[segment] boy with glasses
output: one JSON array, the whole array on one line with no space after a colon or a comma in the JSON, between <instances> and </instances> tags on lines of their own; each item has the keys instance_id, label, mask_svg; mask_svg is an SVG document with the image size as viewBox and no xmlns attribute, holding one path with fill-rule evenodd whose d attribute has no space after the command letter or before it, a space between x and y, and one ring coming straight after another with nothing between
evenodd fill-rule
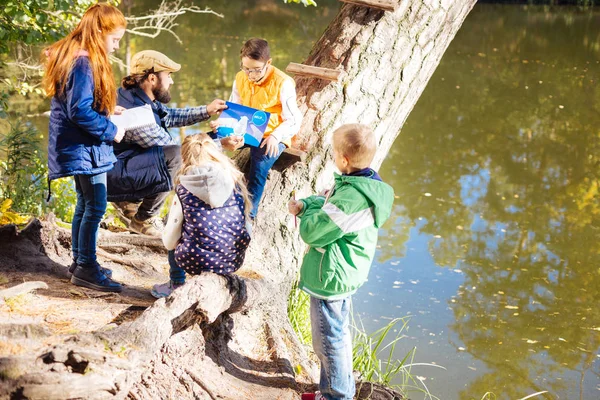
<instances>
[{"instance_id":1,"label":"boy with glasses","mask_svg":"<svg viewBox=\"0 0 600 400\"><path fill-rule=\"evenodd\" d=\"M235 103L269 112L270 118L261 143L259 147L251 147L251 163L248 178L248 190L252 200L251 219L255 218L264 189L269 171L285 148L290 146L292 137L300 130L302 116L296 102L295 81L277 68L273 66L268 42L260 38L251 38L243 45L240 52L240 71L236 75L229 101ZM218 120L210 123L211 128L215 131L219 124ZM242 146L244 142L240 142L238 148Z\"/></svg>"}]
</instances>

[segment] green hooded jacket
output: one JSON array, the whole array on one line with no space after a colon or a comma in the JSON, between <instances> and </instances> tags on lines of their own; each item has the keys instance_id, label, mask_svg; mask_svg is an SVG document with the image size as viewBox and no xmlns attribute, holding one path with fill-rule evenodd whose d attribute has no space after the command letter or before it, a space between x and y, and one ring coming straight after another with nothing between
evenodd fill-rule
<instances>
[{"instance_id":1,"label":"green hooded jacket","mask_svg":"<svg viewBox=\"0 0 600 400\"><path fill-rule=\"evenodd\" d=\"M350 296L367 280L368 273L374 257L379 229L390 215L395 194L391 186L381 181L362 176L335 175L335 184L332 195L326 200L323 196L312 196L301 200L304 206L300 215L300 236L310 247L304 258L301 269L299 287L310 295L321 299L334 300Z\"/></svg>"}]
</instances>

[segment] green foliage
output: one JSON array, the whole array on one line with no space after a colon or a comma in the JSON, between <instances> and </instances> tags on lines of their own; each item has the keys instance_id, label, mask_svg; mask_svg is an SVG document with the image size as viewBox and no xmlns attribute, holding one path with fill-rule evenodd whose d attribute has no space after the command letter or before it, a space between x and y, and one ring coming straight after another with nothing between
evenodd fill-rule
<instances>
[{"instance_id":1,"label":"green foliage","mask_svg":"<svg viewBox=\"0 0 600 400\"><path fill-rule=\"evenodd\" d=\"M0 225L13 224L17 224L17 225L26 223L29 219L19 214L12 211L11 208L12 204L12 200L6 199L0 203Z\"/></svg>"},{"instance_id":2,"label":"green foliage","mask_svg":"<svg viewBox=\"0 0 600 400\"><path fill-rule=\"evenodd\" d=\"M305 7L308 6L317 6L317 3L313 0L284 0L284 3L302 3Z\"/></svg>"},{"instance_id":3,"label":"green foliage","mask_svg":"<svg viewBox=\"0 0 600 400\"><path fill-rule=\"evenodd\" d=\"M352 325L354 331L353 340L353 370L359 372L362 380L379 384L399 390L405 394L410 391L415 391L425 393L427 399L438 399L430 393L422 378L416 377L411 373L412 366L423 365L446 369L438 365L421 363L417 364L413 362L416 351L415 347L407 353L402 360L395 359L395 351L397 342L404 337L403 332L407 329L409 317L394 318L385 326L370 334L367 334L364 327L359 320L360 326L353 320ZM396 336L391 338L392 333Z\"/></svg>"},{"instance_id":4,"label":"green foliage","mask_svg":"<svg viewBox=\"0 0 600 400\"><path fill-rule=\"evenodd\" d=\"M27 124L18 121L10 126L10 131L0 142L0 152L3 156L0 160L0 202L9 199L13 201L12 210L17 213L38 216L49 211L53 211L57 217L67 222L71 222L76 202L76 193L72 180L68 178L59 179L52 182L53 197L50 203L45 203L45 196L47 192L47 175L46 160L40 148L41 136L35 128Z\"/></svg>"},{"instance_id":5,"label":"green foliage","mask_svg":"<svg viewBox=\"0 0 600 400\"><path fill-rule=\"evenodd\" d=\"M6 112L8 108L8 101L10 94L3 91L0 91L0 118L4 119L8 117Z\"/></svg>"},{"instance_id":6,"label":"green foliage","mask_svg":"<svg viewBox=\"0 0 600 400\"><path fill-rule=\"evenodd\" d=\"M44 207L51 211L61 220L68 223L72 222L75 207L77 200L77 196L73 180L69 177L54 180L51 182L52 194L51 201Z\"/></svg>"},{"instance_id":7,"label":"green foliage","mask_svg":"<svg viewBox=\"0 0 600 400\"><path fill-rule=\"evenodd\" d=\"M364 380L389 386L391 386L392 379L402 372L402 366L413 350L400 362L393 360L395 345L402 338L401 334L407 326L408 317L393 319L389 324L371 334L367 334L361 321L359 327L354 320L352 325L354 330L353 345L353 369L359 372ZM395 338L385 345L385 342L390 332L398 323L402 324ZM389 348L388 360L382 361L380 353Z\"/></svg>"},{"instance_id":8,"label":"green foliage","mask_svg":"<svg viewBox=\"0 0 600 400\"><path fill-rule=\"evenodd\" d=\"M304 344L310 345L312 341L312 337L310 325L310 297L304 292L297 287L297 281L290 292L288 302L288 315L290 322L300 341Z\"/></svg>"},{"instance_id":9,"label":"green foliage","mask_svg":"<svg viewBox=\"0 0 600 400\"><path fill-rule=\"evenodd\" d=\"M80 19L82 13L97 0L5 0L4 5L0 12L0 54L8 52L11 44L18 43L29 45L50 43L60 39L73 29ZM110 3L117 4L117 0Z\"/></svg>"},{"instance_id":10,"label":"green foliage","mask_svg":"<svg viewBox=\"0 0 600 400\"><path fill-rule=\"evenodd\" d=\"M13 210L19 213L40 215L42 211L44 184L46 180L46 166L39 149L40 135L34 127L18 121L11 126L8 133L0 142L0 154L5 155L0 161L0 200L11 199L13 203Z\"/></svg>"}]
</instances>

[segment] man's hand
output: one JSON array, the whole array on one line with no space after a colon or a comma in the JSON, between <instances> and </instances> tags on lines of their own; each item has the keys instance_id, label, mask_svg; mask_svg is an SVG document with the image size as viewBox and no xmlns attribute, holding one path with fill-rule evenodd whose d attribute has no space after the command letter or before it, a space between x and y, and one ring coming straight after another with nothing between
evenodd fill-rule
<instances>
[{"instance_id":1,"label":"man's hand","mask_svg":"<svg viewBox=\"0 0 600 400\"><path fill-rule=\"evenodd\" d=\"M126 110L126 108L125 107L117 106L116 105L115 110L114 114L116 115L120 115L124 113L122 112Z\"/></svg>"},{"instance_id":2,"label":"man's hand","mask_svg":"<svg viewBox=\"0 0 600 400\"><path fill-rule=\"evenodd\" d=\"M116 106L114 111L114 115L121 115L126 109L124 107L120 106Z\"/></svg>"},{"instance_id":3,"label":"man's hand","mask_svg":"<svg viewBox=\"0 0 600 400\"><path fill-rule=\"evenodd\" d=\"M210 116L216 115L220 115L221 112L227 108L225 101L220 99L216 99L206 106L207 112Z\"/></svg>"},{"instance_id":4,"label":"man's hand","mask_svg":"<svg viewBox=\"0 0 600 400\"><path fill-rule=\"evenodd\" d=\"M266 155L270 157L273 157L277 155L279 150L278 149L279 141L273 136L269 136L267 139L263 140L260 146L260 148L262 148L266 146Z\"/></svg>"},{"instance_id":5,"label":"man's hand","mask_svg":"<svg viewBox=\"0 0 600 400\"><path fill-rule=\"evenodd\" d=\"M244 144L244 138L241 136L229 136L220 140L221 144L221 146L225 149L229 151L233 151L238 149L241 148Z\"/></svg>"},{"instance_id":6,"label":"man's hand","mask_svg":"<svg viewBox=\"0 0 600 400\"><path fill-rule=\"evenodd\" d=\"M114 139L114 142L119 143L121 142L124 137L125 133L125 129L121 127L119 127L117 131L117 133Z\"/></svg>"},{"instance_id":7,"label":"man's hand","mask_svg":"<svg viewBox=\"0 0 600 400\"><path fill-rule=\"evenodd\" d=\"M293 215L297 215L303 210L304 204L302 201L298 201L294 199L291 199L288 203L288 208L289 212Z\"/></svg>"}]
</instances>

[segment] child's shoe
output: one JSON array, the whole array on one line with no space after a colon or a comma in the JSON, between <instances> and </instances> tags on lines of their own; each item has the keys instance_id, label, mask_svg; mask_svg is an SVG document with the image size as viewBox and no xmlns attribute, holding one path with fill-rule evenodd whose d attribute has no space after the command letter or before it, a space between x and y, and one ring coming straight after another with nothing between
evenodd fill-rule
<instances>
[{"instance_id":1,"label":"child's shoe","mask_svg":"<svg viewBox=\"0 0 600 400\"><path fill-rule=\"evenodd\" d=\"M113 281L100 271L100 266L97 264L90 267L84 267L79 265L75 268L71 277L71 283L80 286L104 292L116 292L118 293L122 291L122 286L120 283Z\"/></svg>"},{"instance_id":2,"label":"child's shoe","mask_svg":"<svg viewBox=\"0 0 600 400\"><path fill-rule=\"evenodd\" d=\"M325 400L325 397L318 391L314 393L303 393L301 396L301 400Z\"/></svg>"},{"instance_id":3,"label":"child's shoe","mask_svg":"<svg viewBox=\"0 0 600 400\"><path fill-rule=\"evenodd\" d=\"M67 278L69 278L70 279L73 273L77 266L77 264L74 260L71 265L70 265L68 269ZM101 267L100 266L100 271L109 278L112 278L112 270L107 268Z\"/></svg>"},{"instance_id":4,"label":"child's shoe","mask_svg":"<svg viewBox=\"0 0 600 400\"><path fill-rule=\"evenodd\" d=\"M176 289L184 285L186 283L179 283L181 284L173 283L170 279L167 283L159 284L154 285L151 291L152 296L158 299L162 298L167 297Z\"/></svg>"}]
</instances>

